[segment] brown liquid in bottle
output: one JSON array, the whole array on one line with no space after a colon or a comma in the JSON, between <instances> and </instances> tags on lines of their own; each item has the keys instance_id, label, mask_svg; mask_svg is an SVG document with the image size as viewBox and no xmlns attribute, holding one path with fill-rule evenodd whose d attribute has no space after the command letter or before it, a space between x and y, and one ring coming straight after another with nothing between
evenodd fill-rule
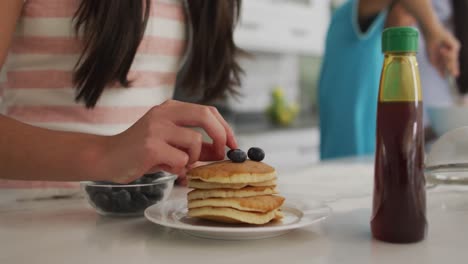
<instances>
[{"instance_id":1,"label":"brown liquid in bottle","mask_svg":"<svg viewBox=\"0 0 468 264\"><path fill-rule=\"evenodd\" d=\"M393 102L379 102L377 124L377 144L376 149L374 194L373 207L373 215L371 221L371 229L374 237L380 240L396 243L405 243L416 242L424 239L427 230L426 213L425 180L423 172L423 165L424 155L423 148L424 132L422 126L422 102Z\"/></svg>"}]
</instances>

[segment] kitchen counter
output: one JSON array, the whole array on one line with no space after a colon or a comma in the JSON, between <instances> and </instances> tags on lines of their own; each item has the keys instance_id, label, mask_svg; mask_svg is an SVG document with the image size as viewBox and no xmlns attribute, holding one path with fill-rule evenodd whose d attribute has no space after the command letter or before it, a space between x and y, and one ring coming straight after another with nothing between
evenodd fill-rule
<instances>
[{"instance_id":1,"label":"kitchen counter","mask_svg":"<svg viewBox=\"0 0 468 264\"><path fill-rule=\"evenodd\" d=\"M88 263L139 263L299 263L380 263L458 263L465 262L468 239L468 188L452 186L439 186L428 190L428 211L429 229L428 238L420 243L403 245L383 243L372 239L369 226L372 185L372 163L365 160L323 164L294 171L280 171L279 180L280 191L288 195L300 195L305 199L327 202L334 210L332 216L320 223L275 238L249 241L220 241L196 238L176 230L165 228L151 223L143 218L111 218L98 216L82 198L55 200L11 202L0 202L0 262L5 264L26 263L50 264L57 263L79 264ZM173 198L182 197L187 190L183 188L176 188L172 194Z\"/></svg>"}]
</instances>

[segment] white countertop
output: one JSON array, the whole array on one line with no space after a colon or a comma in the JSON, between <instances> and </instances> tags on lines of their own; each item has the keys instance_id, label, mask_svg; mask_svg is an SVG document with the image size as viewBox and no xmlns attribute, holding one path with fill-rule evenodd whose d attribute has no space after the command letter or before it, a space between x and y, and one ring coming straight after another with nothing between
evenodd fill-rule
<instances>
[{"instance_id":1,"label":"white countertop","mask_svg":"<svg viewBox=\"0 0 468 264\"><path fill-rule=\"evenodd\" d=\"M426 240L419 243L402 245L382 243L371 239L369 223L372 186L372 165L368 163L331 163L293 172L279 174L281 192L301 195L306 199L326 201L334 210L333 215L322 223L270 239L247 241L221 241L196 238L175 230L164 228L151 223L144 218L108 218L97 215L83 199L55 200L12 202L0 202L0 264L28 263L48 264L61 263L110 263L114 264L143 263L295 263L382 263L465 263L468 244L468 188L439 186L428 191L428 210L429 232ZM186 190L178 187L173 193L173 197L182 196Z\"/></svg>"}]
</instances>

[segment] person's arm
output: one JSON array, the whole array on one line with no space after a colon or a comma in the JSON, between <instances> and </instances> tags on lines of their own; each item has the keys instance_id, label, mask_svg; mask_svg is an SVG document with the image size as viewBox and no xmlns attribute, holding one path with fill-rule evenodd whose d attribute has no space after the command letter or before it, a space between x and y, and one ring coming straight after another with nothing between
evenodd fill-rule
<instances>
[{"instance_id":1,"label":"person's arm","mask_svg":"<svg viewBox=\"0 0 468 264\"><path fill-rule=\"evenodd\" d=\"M215 108L205 106L174 101L167 101L151 110L129 129L122 133L114 136L100 136L80 133L62 132L38 128L18 122L0 115L0 178L22 180L44 180L65 181L100 180L124 183L131 181L146 173L162 170L179 175L184 174L187 166L198 161L207 161L224 159L224 147L237 148L233 132ZM213 143L202 142L202 135L186 126L203 128L212 139Z\"/></svg>"},{"instance_id":2,"label":"person's arm","mask_svg":"<svg viewBox=\"0 0 468 264\"><path fill-rule=\"evenodd\" d=\"M459 76L459 63L458 59L460 47L458 40L448 31L443 26L438 19L432 8L429 0L400 0L407 10L417 19L425 38L427 51L430 61L438 70L441 75L445 76L446 72L454 76Z\"/></svg>"},{"instance_id":3,"label":"person's arm","mask_svg":"<svg viewBox=\"0 0 468 264\"><path fill-rule=\"evenodd\" d=\"M374 16L379 13L385 10L392 2L392 0L358 0L359 2L358 11L358 15L359 19L363 19Z\"/></svg>"},{"instance_id":4,"label":"person's arm","mask_svg":"<svg viewBox=\"0 0 468 264\"><path fill-rule=\"evenodd\" d=\"M399 3L403 5L407 9L410 14L414 16L421 26L424 34L429 33L436 28L440 28L441 26L431 6L431 2L428 0L359 0L359 17L368 17L376 14L381 12L387 8L393 3Z\"/></svg>"},{"instance_id":5,"label":"person's arm","mask_svg":"<svg viewBox=\"0 0 468 264\"><path fill-rule=\"evenodd\" d=\"M82 134L53 131L30 126L0 115L0 178L18 180L39 180L62 181L97 180L109 180L104 173L99 173L103 163L102 161L105 156L105 138L97 136Z\"/></svg>"},{"instance_id":6,"label":"person's arm","mask_svg":"<svg viewBox=\"0 0 468 264\"><path fill-rule=\"evenodd\" d=\"M429 36L434 34L438 34L438 31L445 31L443 27L435 13L432 7L432 4L430 0L398 0L413 17L417 20L419 25L421 28L422 32L425 36Z\"/></svg>"},{"instance_id":7,"label":"person's arm","mask_svg":"<svg viewBox=\"0 0 468 264\"><path fill-rule=\"evenodd\" d=\"M399 0L395 1L391 0L359 0L359 16L368 16L380 12L389 6L393 2L397 2L403 5L408 12L417 20L425 37L428 55L431 62L443 76L447 72L452 75L458 76L459 70L458 58L460 47L459 43L451 33L444 29L433 10L431 5L431 1L427 0Z\"/></svg>"},{"instance_id":8,"label":"person's arm","mask_svg":"<svg viewBox=\"0 0 468 264\"><path fill-rule=\"evenodd\" d=\"M393 3L398 3L402 4L405 8L418 22L422 30L424 35L429 35L434 34L434 32L442 29L442 26L432 8L430 0L363 0L359 0L359 17L366 17L374 15L381 12L387 8Z\"/></svg>"}]
</instances>

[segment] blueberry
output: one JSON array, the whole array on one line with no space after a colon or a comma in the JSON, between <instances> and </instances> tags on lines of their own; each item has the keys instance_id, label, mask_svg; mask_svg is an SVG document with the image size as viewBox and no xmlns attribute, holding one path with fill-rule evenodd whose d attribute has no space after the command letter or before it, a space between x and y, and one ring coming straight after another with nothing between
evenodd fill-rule
<instances>
[{"instance_id":1,"label":"blueberry","mask_svg":"<svg viewBox=\"0 0 468 264\"><path fill-rule=\"evenodd\" d=\"M146 195L158 195L165 189L165 185L154 185L150 187L152 188L150 189L142 190L142 192Z\"/></svg>"},{"instance_id":2,"label":"blueberry","mask_svg":"<svg viewBox=\"0 0 468 264\"><path fill-rule=\"evenodd\" d=\"M121 191L127 189L124 187L118 187L114 186L111 188L112 192L113 193L117 193Z\"/></svg>"},{"instance_id":3,"label":"blueberry","mask_svg":"<svg viewBox=\"0 0 468 264\"><path fill-rule=\"evenodd\" d=\"M235 150L230 150L227 154L229 159L233 162L237 163L241 163L245 161L247 158L247 156L245 152L239 149L233 149Z\"/></svg>"},{"instance_id":4,"label":"blueberry","mask_svg":"<svg viewBox=\"0 0 468 264\"><path fill-rule=\"evenodd\" d=\"M151 185L146 185L148 186L143 186L140 188L141 192L145 193L149 193L153 192L153 190L155 186Z\"/></svg>"},{"instance_id":5,"label":"blueberry","mask_svg":"<svg viewBox=\"0 0 468 264\"><path fill-rule=\"evenodd\" d=\"M127 184L130 184L128 185L142 184L143 183L143 179L142 178L138 178L140 179L137 179Z\"/></svg>"},{"instance_id":6,"label":"blueberry","mask_svg":"<svg viewBox=\"0 0 468 264\"><path fill-rule=\"evenodd\" d=\"M260 162L261 161L265 158L265 153L261 148L255 147L253 147L248 150L248 156L251 160Z\"/></svg>"},{"instance_id":7,"label":"blueberry","mask_svg":"<svg viewBox=\"0 0 468 264\"><path fill-rule=\"evenodd\" d=\"M133 192L131 193L132 201L132 208L136 211L143 210L150 205L150 203L147 197L141 193L137 192Z\"/></svg>"},{"instance_id":8,"label":"blueberry","mask_svg":"<svg viewBox=\"0 0 468 264\"><path fill-rule=\"evenodd\" d=\"M132 185L141 184L151 183L152 181L151 179L144 177L140 177L142 178L139 178L129 183L128 184L128 185Z\"/></svg>"},{"instance_id":9,"label":"blueberry","mask_svg":"<svg viewBox=\"0 0 468 264\"><path fill-rule=\"evenodd\" d=\"M128 184L144 184L151 183L156 180L166 175L165 174L164 172L155 172L157 173L147 174L146 174L141 177L130 183Z\"/></svg>"},{"instance_id":10,"label":"blueberry","mask_svg":"<svg viewBox=\"0 0 468 264\"><path fill-rule=\"evenodd\" d=\"M89 186L89 185L85 187L85 190L90 197L92 197L97 191L98 193L98 187L93 186Z\"/></svg>"},{"instance_id":11,"label":"blueberry","mask_svg":"<svg viewBox=\"0 0 468 264\"><path fill-rule=\"evenodd\" d=\"M160 171L155 173L150 174L146 174L142 177L144 178L151 179L151 181L153 181L165 176L166 174L164 172Z\"/></svg>"},{"instance_id":12,"label":"blueberry","mask_svg":"<svg viewBox=\"0 0 468 264\"><path fill-rule=\"evenodd\" d=\"M141 183L146 184L151 183L156 179L150 178L152 177L143 176L141 179Z\"/></svg>"},{"instance_id":13,"label":"blueberry","mask_svg":"<svg viewBox=\"0 0 468 264\"><path fill-rule=\"evenodd\" d=\"M116 185L116 183L105 181L95 181L94 184L101 185Z\"/></svg>"},{"instance_id":14,"label":"blueberry","mask_svg":"<svg viewBox=\"0 0 468 264\"><path fill-rule=\"evenodd\" d=\"M89 195L91 198L94 194L98 193L102 193L111 194L112 190L112 188L111 187L93 186L86 186L85 189L86 191Z\"/></svg>"},{"instance_id":15,"label":"blueberry","mask_svg":"<svg viewBox=\"0 0 468 264\"><path fill-rule=\"evenodd\" d=\"M99 192L90 197L96 206L98 208L104 211L107 211L112 210L112 203L110 198L108 194Z\"/></svg>"},{"instance_id":16,"label":"blueberry","mask_svg":"<svg viewBox=\"0 0 468 264\"><path fill-rule=\"evenodd\" d=\"M232 152L236 149L230 149L227 153L227 157L229 158L232 154Z\"/></svg>"},{"instance_id":17,"label":"blueberry","mask_svg":"<svg viewBox=\"0 0 468 264\"><path fill-rule=\"evenodd\" d=\"M164 192L164 190L160 188L158 187L160 186L154 186L153 190L150 192L145 192L143 193L150 201L154 203L159 201L163 198Z\"/></svg>"},{"instance_id":18,"label":"blueberry","mask_svg":"<svg viewBox=\"0 0 468 264\"><path fill-rule=\"evenodd\" d=\"M113 206L116 211L128 211L131 207L131 197L130 193L126 190L121 190L117 192L115 192L112 194L112 198L114 205L115 206Z\"/></svg>"},{"instance_id":19,"label":"blueberry","mask_svg":"<svg viewBox=\"0 0 468 264\"><path fill-rule=\"evenodd\" d=\"M154 187L158 188L163 191L164 190L167 188L168 184L164 183L166 184L160 184Z\"/></svg>"}]
</instances>

